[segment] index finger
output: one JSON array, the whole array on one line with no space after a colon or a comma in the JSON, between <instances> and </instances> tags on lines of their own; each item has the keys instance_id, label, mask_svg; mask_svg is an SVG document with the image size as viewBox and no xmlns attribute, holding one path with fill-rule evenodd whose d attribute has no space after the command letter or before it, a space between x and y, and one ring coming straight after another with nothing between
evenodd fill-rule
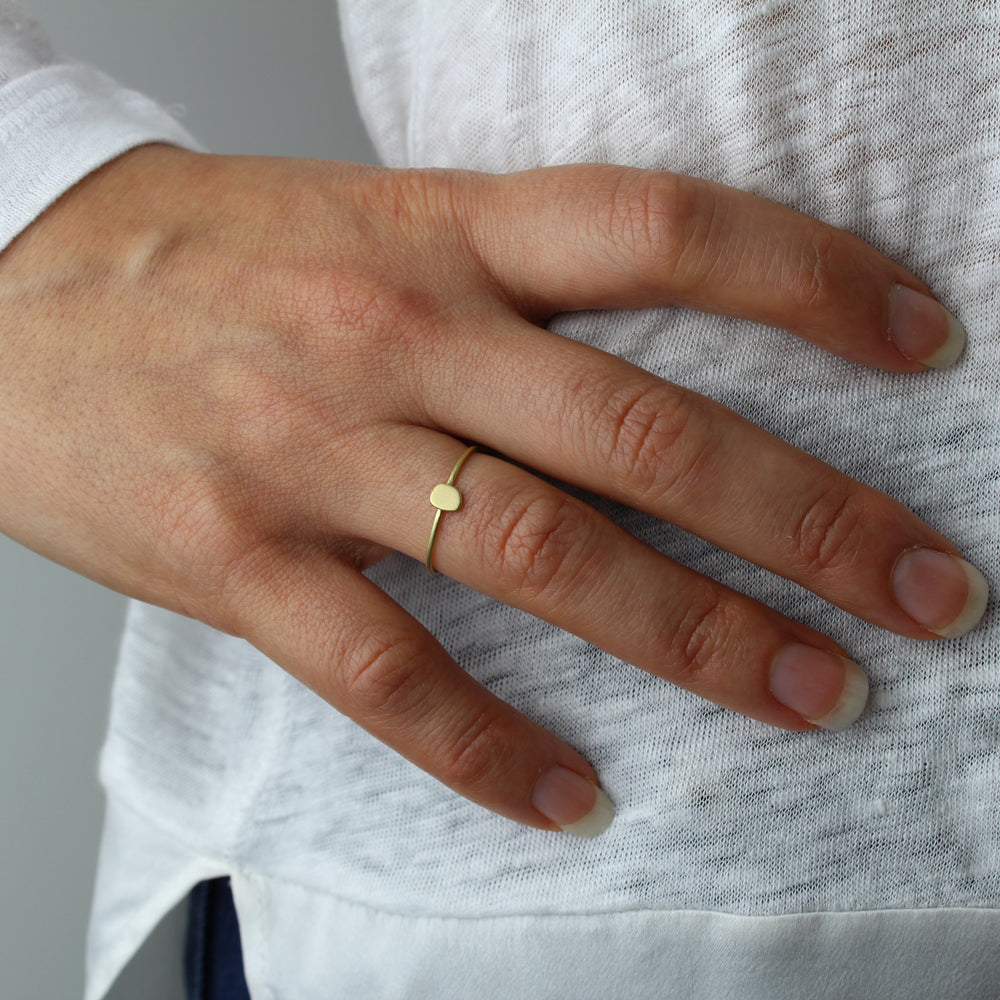
<instances>
[{"instance_id":1,"label":"index finger","mask_svg":"<svg viewBox=\"0 0 1000 1000\"><path fill-rule=\"evenodd\" d=\"M760 197L713 182L667 172L598 165L579 165L541 169L496 177L478 175L458 184L458 198L475 248L523 314L535 320L563 311L676 305L780 327L850 360L893 371L914 371L953 364L967 340L962 325L935 300L920 279L852 234Z\"/></svg>"}]
</instances>

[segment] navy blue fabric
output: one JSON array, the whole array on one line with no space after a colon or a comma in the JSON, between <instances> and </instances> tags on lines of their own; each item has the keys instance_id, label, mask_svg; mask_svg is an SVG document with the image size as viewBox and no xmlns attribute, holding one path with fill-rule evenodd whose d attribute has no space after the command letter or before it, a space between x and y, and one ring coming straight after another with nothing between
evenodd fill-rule
<instances>
[{"instance_id":1,"label":"navy blue fabric","mask_svg":"<svg viewBox=\"0 0 1000 1000\"><path fill-rule=\"evenodd\" d=\"M232 894L228 877L199 882L190 893L184 960L185 985L188 1000L250 1000L243 967L240 933Z\"/></svg>"}]
</instances>

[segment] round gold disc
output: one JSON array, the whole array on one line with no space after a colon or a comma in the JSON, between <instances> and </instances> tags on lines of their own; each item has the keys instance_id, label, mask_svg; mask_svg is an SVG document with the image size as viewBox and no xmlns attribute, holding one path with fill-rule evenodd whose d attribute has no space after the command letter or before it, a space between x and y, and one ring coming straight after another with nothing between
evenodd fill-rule
<instances>
[{"instance_id":1,"label":"round gold disc","mask_svg":"<svg viewBox=\"0 0 1000 1000\"><path fill-rule=\"evenodd\" d=\"M430 496L430 501L433 506L440 510L449 512L458 510L462 503L462 496L460 492L455 486L445 483L441 483L435 486Z\"/></svg>"}]
</instances>

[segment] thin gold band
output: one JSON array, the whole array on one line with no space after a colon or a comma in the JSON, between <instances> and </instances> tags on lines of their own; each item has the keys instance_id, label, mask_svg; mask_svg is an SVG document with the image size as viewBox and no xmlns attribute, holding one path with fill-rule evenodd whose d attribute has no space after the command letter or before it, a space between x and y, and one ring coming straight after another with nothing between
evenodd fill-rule
<instances>
[{"instance_id":1,"label":"thin gold band","mask_svg":"<svg viewBox=\"0 0 1000 1000\"><path fill-rule=\"evenodd\" d=\"M426 552L425 564L427 571L433 574L437 573L433 566L433 552L441 519L444 512L457 511L461 507L463 498L459 490L453 485L462 467L467 459L476 449L477 445L471 445L459 457L445 483L440 483L434 487L430 496L430 501L436 510Z\"/></svg>"}]
</instances>

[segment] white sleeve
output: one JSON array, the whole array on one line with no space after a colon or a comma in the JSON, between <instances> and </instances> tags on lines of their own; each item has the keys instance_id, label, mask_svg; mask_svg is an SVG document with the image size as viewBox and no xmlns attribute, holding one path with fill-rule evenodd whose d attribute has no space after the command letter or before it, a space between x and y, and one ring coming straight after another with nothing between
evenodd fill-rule
<instances>
[{"instance_id":1,"label":"white sleeve","mask_svg":"<svg viewBox=\"0 0 1000 1000\"><path fill-rule=\"evenodd\" d=\"M0 0L0 250L5 246L49 205L87 174L127 150L146 143L159 141L194 149L201 147L167 111L145 96L126 89L95 69L57 58L40 27L16 1Z\"/></svg>"}]
</instances>

